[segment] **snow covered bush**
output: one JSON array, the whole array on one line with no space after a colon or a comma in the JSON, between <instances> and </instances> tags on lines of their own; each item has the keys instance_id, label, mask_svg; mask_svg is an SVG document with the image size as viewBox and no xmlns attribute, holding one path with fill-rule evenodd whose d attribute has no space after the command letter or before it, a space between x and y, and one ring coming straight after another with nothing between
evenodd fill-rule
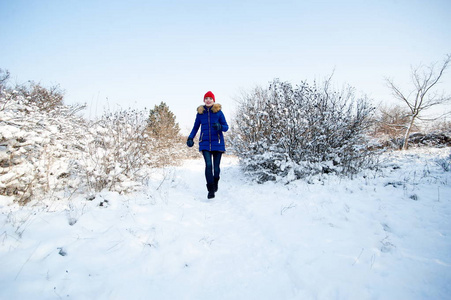
<instances>
[{"instance_id":1,"label":"snow covered bush","mask_svg":"<svg viewBox=\"0 0 451 300\"><path fill-rule=\"evenodd\" d=\"M86 122L75 114L84 107L78 106L58 106L50 111L42 111L37 104L26 100L23 95L15 90L2 89L0 97L0 194L14 197L16 201L24 203L36 196L62 190L70 191L77 188L77 181L70 180L76 171L75 166L79 156L81 145L86 137Z\"/></svg>"},{"instance_id":2,"label":"snow covered bush","mask_svg":"<svg viewBox=\"0 0 451 300\"><path fill-rule=\"evenodd\" d=\"M147 117L145 112L136 110L122 110L112 113L106 113L89 127L86 144L86 148L81 163L89 190L98 192L105 188L112 191L123 192L131 191L147 177L145 167L152 166L152 159L148 136L146 132L147 128Z\"/></svg>"},{"instance_id":3,"label":"snow covered bush","mask_svg":"<svg viewBox=\"0 0 451 300\"><path fill-rule=\"evenodd\" d=\"M77 114L84 106L67 106L62 103L62 94L53 88L47 89L38 85L9 87L5 86L10 73L0 70L0 195L11 196L18 202L23 204L32 199L38 199L44 196L69 197L75 193L92 194L105 189L122 193L136 190L145 183L152 167L161 166L162 157L170 160L166 164L176 162L180 157L177 151L184 148L179 137L173 137L176 142L168 141L166 136L150 136L149 131L149 112L129 109L112 113L106 112L98 120L88 121ZM163 152L158 146L162 144L168 145Z\"/></svg>"},{"instance_id":4,"label":"snow covered bush","mask_svg":"<svg viewBox=\"0 0 451 300\"><path fill-rule=\"evenodd\" d=\"M31 105L38 108L40 110L49 112L63 105L64 91L62 91L58 85L47 88L42 86L38 83L31 81L26 84L17 86L16 86L15 90L23 99L25 104Z\"/></svg>"},{"instance_id":5,"label":"snow covered bush","mask_svg":"<svg viewBox=\"0 0 451 300\"><path fill-rule=\"evenodd\" d=\"M356 98L353 88L347 87L339 91L332 90L330 86L330 79L325 81L321 86L315 82L312 86L304 82L294 88L290 83L280 81L275 79L267 89L257 88L250 93L244 94L239 102L238 113L232 126L233 133L231 140L233 149L239 157L245 171L254 175L259 182L282 179L289 181L320 173L333 173L345 175L351 175L370 165L374 152L368 143L366 132L370 124L370 119L373 109L366 98Z\"/></svg>"},{"instance_id":6,"label":"snow covered bush","mask_svg":"<svg viewBox=\"0 0 451 300\"><path fill-rule=\"evenodd\" d=\"M126 110L106 114L94 122L85 120L75 113L84 107L59 106L48 112L39 110L36 106L22 103L22 96L9 103L8 108L0 110L0 194L14 197L18 202L25 203L31 199L63 191L67 197L76 192L90 194L106 189L119 192L129 192L138 188L145 182L151 167L160 165L159 156L154 153L153 143L147 132L147 113L142 111ZM4 102L3 96L0 103Z\"/></svg>"}]
</instances>

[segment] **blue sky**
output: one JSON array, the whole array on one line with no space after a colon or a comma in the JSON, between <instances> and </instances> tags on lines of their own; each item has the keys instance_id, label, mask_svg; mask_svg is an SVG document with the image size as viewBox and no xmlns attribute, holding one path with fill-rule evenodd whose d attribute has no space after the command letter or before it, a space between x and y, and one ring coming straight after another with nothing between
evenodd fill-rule
<instances>
[{"instance_id":1,"label":"blue sky","mask_svg":"<svg viewBox=\"0 0 451 300\"><path fill-rule=\"evenodd\" d=\"M58 84L66 91L66 103L88 103L87 115L100 114L106 106L112 109L119 107L150 108L164 100L177 117L182 129L188 131L194 121L196 107L201 104L203 95L209 90L215 93L218 103L222 103L227 117L231 120L235 106L235 100L243 90L248 91L257 85L265 86L275 78L295 84L303 80L323 79L334 71L334 82L338 87L345 83L355 86L357 91L366 94L376 102L391 101L390 93L385 84L384 77L390 77L402 85L409 83L410 67L442 60L451 52L451 1L444 0L318 1L256 1L252 0L230 1L83 1L48 1L0 0L0 68L10 70L14 84L34 80L46 86ZM451 68L445 76L441 87L451 93Z\"/></svg>"}]
</instances>

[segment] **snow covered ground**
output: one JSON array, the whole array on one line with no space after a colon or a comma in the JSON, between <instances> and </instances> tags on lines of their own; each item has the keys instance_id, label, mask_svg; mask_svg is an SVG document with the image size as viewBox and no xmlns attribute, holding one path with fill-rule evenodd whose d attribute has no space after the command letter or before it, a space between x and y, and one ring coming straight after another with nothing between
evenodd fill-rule
<instances>
[{"instance_id":1,"label":"snow covered ground","mask_svg":"<svg viewBox=\"0 0 451 300\"><path fill-rule=\"evenodd\" d=\"M145 192L126 195L104 192L91 201L81 197L59 202L44 201L23 207L12 204L9 198L0 197L0 299L398 299L451 299L451 175L436 163L437 158L450 156L450 148L413 150L393 153L378 172L370 171L351 180L332 176L312 179L310 183L300 180L287 185L271 182L259 185L251 182L241 173L235 157L225 156L222 163L222 177L216 198L207 201L202 160L186 161L183 166L156 171Z\"/></svg>"}]
</instances>

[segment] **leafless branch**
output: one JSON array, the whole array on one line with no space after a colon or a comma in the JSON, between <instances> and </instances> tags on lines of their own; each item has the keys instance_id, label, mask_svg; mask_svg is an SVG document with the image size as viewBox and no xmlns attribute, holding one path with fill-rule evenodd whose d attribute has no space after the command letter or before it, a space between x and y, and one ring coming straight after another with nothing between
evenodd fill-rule
<instances>
[{"instance_id":1,"label":"leafless branch","mask_svg":"<svg viewBox=\"0 0 451 300\"><path fill-rule=\"evenodd\" d=\"M392 94L396 99L400 100L406 104L410 112L410 124L406 130L403 148L407 150L408 138L411 130L417 118L421 119L421 113L435 106L447 103L451 101L451 95L446 95L444 94L440 95L436 92L433 92L443 75L451 60L451 55L448 54L437 73L436 69L437 63L433 63L429 66L420 65L419 67L411 68L411 76L413 85L415 89L409 94L403 93L399 87L390 79L386 78L387 85L392 92ZM415 97L411 97L413 93Z\"/></svg>"}]
</instances>

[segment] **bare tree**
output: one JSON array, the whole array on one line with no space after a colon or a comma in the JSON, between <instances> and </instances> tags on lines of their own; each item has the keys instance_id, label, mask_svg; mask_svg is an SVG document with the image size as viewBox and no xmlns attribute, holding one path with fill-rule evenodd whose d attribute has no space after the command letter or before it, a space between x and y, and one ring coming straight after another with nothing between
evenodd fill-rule
<instances>
[{"instance_id":1,"label":"bare tree","mask_svg":"<svg viewBox=\"0 0 451 300\"><path fill-rule=\"evenodd\" d=\"M433 63L428 66L421 65L416 68L412 68L411 75L414 88L411 92L407 93L401 91L399 87L394 83L392 79L386 78L387 85L391 89L392 93L395 98L404 102L408 106L409 112L409 121L405 133L403 147L405 151L408 147L408 141L410 133L414 124L417 119L421 119L421 113L430 108L437 105L444 104L451 101L451 95L440 94L436 91L434 89L447 68L451 59L451 55L448 54L442 64L437 69L437 63Z\"/></svg>"}]
</instances>

